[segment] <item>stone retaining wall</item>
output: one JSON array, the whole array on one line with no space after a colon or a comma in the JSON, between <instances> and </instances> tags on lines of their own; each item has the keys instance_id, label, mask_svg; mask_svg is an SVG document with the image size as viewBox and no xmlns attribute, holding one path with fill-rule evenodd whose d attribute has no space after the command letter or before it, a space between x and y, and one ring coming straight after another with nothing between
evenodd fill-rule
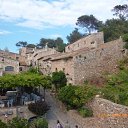
<instances>
[{"instance_id":1,"label":"stone retaining wall","mask_svg":"<svg viewBox=\"0 0 128 128\"><path fill-rule=\"evenodd\" d=\"M90 105L91 106L94 113L94 117L88 118L83 118L74 110L70 110L68 113L69 116L75 120L77 121L75 122L79 122L79 126L80 125L84 128L128 128L128 107L121 105L116 104L107 100L100 98L95 98Z\"/></svg>"}]
</instances>

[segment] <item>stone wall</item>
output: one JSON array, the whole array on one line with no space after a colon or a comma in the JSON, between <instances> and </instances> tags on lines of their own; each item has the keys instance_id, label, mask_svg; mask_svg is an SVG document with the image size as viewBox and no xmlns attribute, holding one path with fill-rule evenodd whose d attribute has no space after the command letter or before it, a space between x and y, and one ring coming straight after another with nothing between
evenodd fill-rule
<instances>
[{"instance_id":1,"label":"stone wall","mask_svg":"<svg viewBox=\"0 0 128 128\"><path fill-rule=\"evenodd\" d=\"M51 72L60 71L60 70L65 72L68 82L69 83L73 83L74 79L74 71L73 62L72 58L66 58L64 59L65 58L57 60L52 61L51 66Z\"/></svg>"},{"instance_id":2,"label":"stone wall","mask_svg":"<svg viewBox=\"0 0 128 128\"><path fill-rule=\"evenodd\" d=\"M5 73L11 73L9 72L13 73L11 72L18 73L19 71L19 62L15 60L6 58L0 57L0 64L3 72ZM5 68L6 66L10 66L14 67L14 71L6 72L8 71L5 72Z\"/></svg>"},{"instance_id":3,"label":"stone wall","mask_svg":"<svg viewBox=\"0 0 128 128\"><path fill-rule=\"evenodd\" d=\"M100 77L105 73L114 73L117 69L117 62L122 59L125 53L124 54L123 48L122 50L124 44L120 38L119 40L111 41L113 42L106 43L100 46L99 48L95 49L85 52L86 51L81 52L75 56L74 57L74 76L75 80L74 83L77 84L84 82L86 80L91 79L96 77Z\"/></svg>"},{"instance_id":4,"label":"stone wall","mask_svg":"<svg viewBox=\"0 0 128 128\"><path fill-rule=\"evenodd\" d=\"M116 104L107 100L100 98L95 98L90 105L94 113L94 117L88 118L83 118L74 110L70 110L68 113L69 116L75 120L77 121L75 122L79 122L78 126L82 126L82 128L127 128L128 126L128 107L122 105Z\"/></svg>"},{"instance_id":5,"label":"stone wall","mask_svg":"<svg viewBox=\"0 0 128 128\"><path fill-rule=\"evenodd\" d=\"M72 52L86 47L89 48L95 48L100 47L98 46L104 43L104 41L103 32L98 32L100 33L94 33L88 36L84 37L81 39L72 44L68 45L65 49L66 52Z\"/></svg>"}]
</instances>

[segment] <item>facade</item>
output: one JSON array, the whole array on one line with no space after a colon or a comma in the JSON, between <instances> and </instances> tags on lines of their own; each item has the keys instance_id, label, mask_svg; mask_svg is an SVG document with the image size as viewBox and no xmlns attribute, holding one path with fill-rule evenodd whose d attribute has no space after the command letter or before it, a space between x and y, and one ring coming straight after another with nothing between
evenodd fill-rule
<instances>
[{"instance_id":1,"label":"facade","mask_svg":"<svg viewBox=\"0 0 128 128\"><path fill-rule=\"evenodd\" d=\"M4 75L2 74L11 73L18 73L19 71L19 61L12 59L4 57L4 58L0 56L0 76Z\"/></svg>"},{"instance_id":2,"label":"facade","mask_svg":"<svg viewBox=\"0 0 128 128\"><path fill-rule=\"evenodd\" d=\"M104 43L104 39L103 32L98 32L100 33L95 33L79 40L72 44L68 45L65 49L65 53L60 53L58 52L54 49L48 48L47 46L43 49L34 49L33 53L31 54L26 54L30 56L26 59L35 67L39 67L38 68L42 74L50 75L52 72L59 71L64 71L68 80L68 83L77 84L83 83L85 81L91 79L95 77L100 77L105 73L112 73L116 71L116 66L115 66L117 63L125 54L123 47L124 45L122 39L120 39L106 43Z\"/></svg>"},{"instance_id":3,"label":"facade","mask_svg":"<svg viewBox=\"0 0 128 128\"><path fill-rule=\"evenodd\" d=\"M26 57L24 56L19 55L21 54L13 53L8 51L0 50L0 74L2 77L2 74L9 73L18 73L18 72L26 70L27 65L26 64Z\"/></svg>"},{"instance_id":4,"label":"facade","mask_svg":"<svg viewBox=\"0 0 128 128\"><path fill-rule=\"evenodd\" d=\"M69 47L73 49L73 50L69 51L69 48L66 53L60 56L55 57L52 59L50 60L52 61L51 66L51 72L57 71L61 70L64 71L67 77L69 83L76 84L74 85L82 83L87 80L94 78L102 77L103 74L108 73L113 73L117 71L117 62L125 56L125 50L123 49L124 43L121 38L117 40L106 43L104 43L103 38L103 33L99 33L88 36L93 39L88 39L88 37L85 37L85 38L81 40L82 42L83 43L86 38L87 38L89 42L87 43L86 41L87 47L86 45L78 46L78 43L79 42L80 43L80 40L70 45L65 48ZM74 50L73 48L75 48L72 46L77 46ZM91 42L95 42L95 45ZM96 42L95 39L95 35L96 37Z\"/></svg>"},{"instance_id":5,"label":"facade","mask_svg":"<svg viewBox=\"0 0 128 128\"><path fill-rule=\"evenodd\" d=\"M71 83L76 85L82 83L87 80L97 77L101 77L104 73L111 73L116 72L117 68L116 66L117 62L125 56L125 49L123 49L124 43L121 38L117 40L106 43L104 43L103 32L98 32L100 33L95 33L86 37L84 37L70 45L66 46L65 51L64 53L57 52L54 48L52 49L47 47L47 44L44 49L29 48L25 47L21 48L20 53L21 54L18 54L7 52L1 50L0 53L1 58L0 63L1 61L0 73L0 75L3 68L5 71L5 65L11 66L15 67L14 71L17 72L27 70L29 66L37 67L42 73L42 74L49 75L53 72L58 71L64 71L68 80L68 83ZM6 65L5 63L4 65L2 60L4 60L4 63L6 59ZM18 66L19 63L19 68Z\"/></svg>"}]
</instances>

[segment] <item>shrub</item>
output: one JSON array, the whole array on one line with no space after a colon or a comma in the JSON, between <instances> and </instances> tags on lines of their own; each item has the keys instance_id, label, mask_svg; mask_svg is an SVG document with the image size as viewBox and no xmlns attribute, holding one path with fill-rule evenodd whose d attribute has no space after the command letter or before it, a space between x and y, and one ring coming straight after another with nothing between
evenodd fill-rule
<instances>
[{"instance_id":1,"label":"shrub","mask_svg":"<svg viewBox=\"0 0 128 128\"><path fill-rule=\"evenodd\" d=\"M126 34L124 34L123 37L122 37L124 42L126 42L124 46L124 48L128 49L128 33Z\"/></svg>"},{"instance_id":2,"label":"shrub","mask_svg":"<svg viewBox=\"0 0 128 128\"><path fill-rule=\"evenodd\" d=\"M34 120L31 122L31 123L29 128L48 128L48 123L46 119L42 118L38 118Z\"/></svg>"},{"instance_id":3,"label":"shrub","mask_svg":"<svg viewBox=\"0 0 128 128\"><path fill-rule=\"evenodd\" d=\"M67 83L67 79L65 73L62 71L58 71L60 72L53 72L52 75L52 83L55 85L56 91L60 88L65 86Z\"/></svg>"},{"instance_id":4,"label":"shrub","mask_svg":"<svg viewBox=\"0 0 128 128\"><path fill-rule=\"evenodd\" d=\"M93 116L93 112L90 108L84 107L78 109L79 114L83 117L92 117Z\"/></svg>"},{"instance_id":5,"label":"shrub","mask_svg":"<svg viewBox=\"0 0 128 128\"><path fill-rule=\"evenodd\" d=\"M68 106L68 108L78 108L82 107L82 106L93 98L96 93L96 89L93 87L88 85L84 86L76 86L68 85L70 86L66 86L61 89L60 90L58 94L58 98Z\"/></svg>"},{"instance_id":6,"label":"shrub","mask_svg":"<svg viewBox=\"0 0 128 128\"><path fill-rule=\"evenodd\" d=\"M0 128L7 128L7 125L0 120Z\"/></svg>"},{"instance_id":7,"label":"shrub","mask_svg":"<svg viewBox=\"0 0 128 128\"><path fill-rule=\"evenodd\" d=\"M7 124L8 126L8 128L29 128L28 121L25 119L20 118L16 117L14 118Z\"/></svg>"},{"instance_id":8,"label":"shrub","mask_svg":"<svg viewBox=\"0 0 128 128\"><path fill-rule=\"evenodd\" d=\"M41 101L43 102L32 103L28 105L28 109L32 112L37 115L43 115L49 110L49 106L45 103L47 102Z\"/></svg>"}]
</instances>

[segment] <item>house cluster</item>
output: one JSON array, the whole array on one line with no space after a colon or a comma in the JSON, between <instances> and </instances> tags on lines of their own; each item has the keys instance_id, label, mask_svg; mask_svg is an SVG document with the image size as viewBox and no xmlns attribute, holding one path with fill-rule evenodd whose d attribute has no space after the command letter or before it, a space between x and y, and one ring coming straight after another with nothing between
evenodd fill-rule
<instances>
[{"instance_id":1,"label":"house cluster","mask_svg":"<svg viewBox=\"0 0 128 128\"><path fill-rule=\"evenodd\" d=\"M15 72L13 73L18 73L18 72L27 70L30 66L37 67L43 75L44 74L49 75L53 72L61 70L65 72L68 82L69 83L76 84L74 85L79 84L89 79L91 79L95 77L101 77L104 73L108 72L109 73L115 72L117 67L116 65L119 60L121 60L126 53L125 49L123 48L124 44L124 43L121 38L110 42L104 43L104 37L103 32L97 32L99 33L94 33L85 37L84 37L77 41L72 44L70 44L65 48L65 52L61 53L56 51L54 48L49 48L46 44L45 48L41 49L31 48L25 47L21 48L19 54L8 52L1 50L0 51L0 71L1 75L4 73Z\"/></svg>"}]
</instances>

